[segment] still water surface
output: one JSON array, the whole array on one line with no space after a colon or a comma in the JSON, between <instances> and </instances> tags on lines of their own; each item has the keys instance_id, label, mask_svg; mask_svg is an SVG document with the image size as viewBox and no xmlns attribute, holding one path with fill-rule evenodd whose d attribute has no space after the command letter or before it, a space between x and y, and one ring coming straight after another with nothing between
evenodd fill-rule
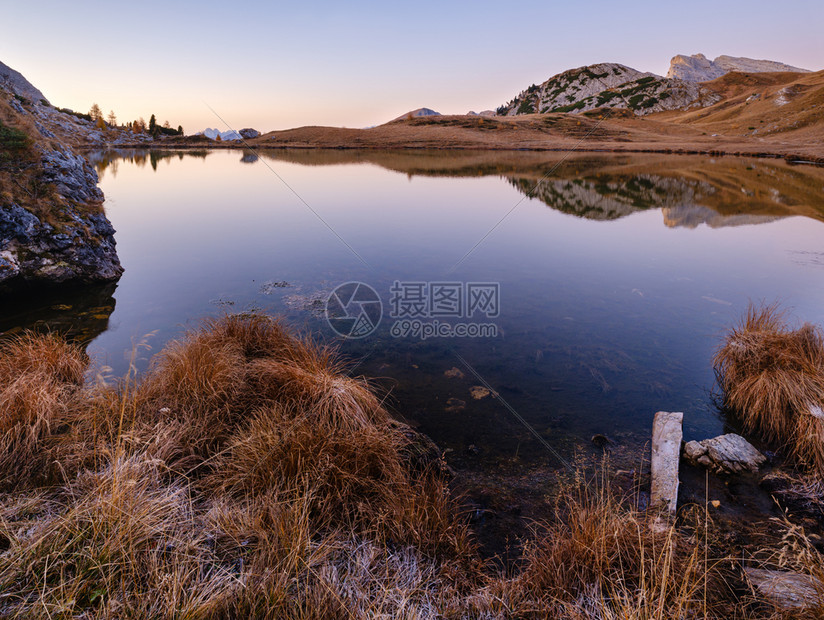
<instances>
[{"instance_id":1,"label":"still water surface","mask_svg":"<svg viewBox=\"0 0 824 620\"><path fill-rule=\"evenodd\" d=\"M724 330L741 316L750 300L780 301L798 318L824 324L824 170L769 160L695 157L576 155L561 162L561 156L531 153L474 153L277 151L259 157L236 150L195 153L94 153L125 272L116 289L103 287L45 304L26 319L85 331L91 353L122 375L134 342L148 333L154 350L205 315L254 309L285 317L292 324L326 342L337 341L344 355L359 362L355 372L379 378L394 408L445 447L464 452L469 447L539 459L543 449L500 402L490 397L474 400L469 389L482 383L461 361L465 361L546 440L566 456L595 432L617 437L648 432L653 413L661 409L685 411L685 437L703 438L723 431L724 423L713 404L711 356ZM390 291L394 282L484 282L500 284L500 313L494 319L497 337L430 339L391 336ZM383 301L384 317L376 332L362 339L341 341L318 313L330 291L348 280L372 285ZM464 378L443 374L458 367Z\"/></svg>"}]
</instances>

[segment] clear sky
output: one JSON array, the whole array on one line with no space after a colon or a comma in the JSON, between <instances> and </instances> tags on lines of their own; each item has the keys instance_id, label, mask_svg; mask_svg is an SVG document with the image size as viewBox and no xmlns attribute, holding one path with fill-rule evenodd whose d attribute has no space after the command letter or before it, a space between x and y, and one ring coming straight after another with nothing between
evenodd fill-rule
<instances>
[{"instance_id":1,"label":"clear sky","mask_svg":"<svg viewBox=\"0 0 824 620\"><path fill-rule=\"evenodd\" d=\"M721 54L775 60L815 70L824 68L824 4L823 0L649 2L627 1L566 2L509 0L462 2L420 0L410 3L359 1L181 1L1 0L3 31L0 41L0 61L21 72L56 105L86 112L94 101L106 112L113 109L121 121L156 115L191 133L210 127L227 128L206 106L211 106L233 129L250 126L263 131L312 124L357 127L379 124L421 106L447 114L496 108L532 83L538 83L563 70L597 62L618 62L643 70L664 74L673 55L703 52L709 59Z\"/></svg>"}]
</instances>

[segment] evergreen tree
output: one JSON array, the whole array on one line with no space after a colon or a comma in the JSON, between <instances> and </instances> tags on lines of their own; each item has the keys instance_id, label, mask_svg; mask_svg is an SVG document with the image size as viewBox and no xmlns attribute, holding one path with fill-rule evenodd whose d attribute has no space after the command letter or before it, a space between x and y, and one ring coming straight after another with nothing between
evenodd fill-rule
<instances>
[{"instance_id":1,"label":"evergreen tree","mask_svg":"<svg viewBox=\"0 0 824 620\"><path fill-rule=\"evenodd\" d=\"M154 134L157 126L155 114L152 114L149 121L149 127L148 125L149 131L150 133Z\"/></svg>"},{"instance_id":2,"label":"evergreen tree","mask_svg":"<svg viewBox=\"0 0 824 620\"><path fill-rule=\"evenodd\" d=\"M177 127L177 131L179 135L183 135L184 133L183 129L181 125L180 125Z\"/></svg>"}]
</instances>

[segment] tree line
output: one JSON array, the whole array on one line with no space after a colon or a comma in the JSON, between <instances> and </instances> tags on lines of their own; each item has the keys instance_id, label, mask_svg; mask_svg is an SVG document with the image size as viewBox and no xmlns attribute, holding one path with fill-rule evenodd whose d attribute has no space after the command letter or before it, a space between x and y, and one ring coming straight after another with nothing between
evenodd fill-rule
<instances>
[{"instance_id":1,"label":"tree line","mask_svg":"<svg viewBox=\"0 0 824 620\"><path fill-rule=\"evenodd\" d=\"M179 125L176 129L172 128L168 120L164 121L162 125L158 123L155 114L151 114L148 125L143 117L120 125L117 124L117 118L113 110L105 117L101 109L96 102L91 106L88 116L91 121L95 123L98 128L103 129L110 127L118 127L122 129L131 131L135 134L149 134L156 138L161 135L184 135L183 127Z\"/></svg>"}]
</instances>

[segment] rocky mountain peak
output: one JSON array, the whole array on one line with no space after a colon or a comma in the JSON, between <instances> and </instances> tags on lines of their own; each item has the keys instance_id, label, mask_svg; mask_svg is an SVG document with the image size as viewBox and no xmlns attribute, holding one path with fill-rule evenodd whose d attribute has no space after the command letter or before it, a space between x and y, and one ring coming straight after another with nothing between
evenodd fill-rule
<instances>
[{"instance_id":1,"label":"rocky mountain peak","mask_svg":"<svg viewBox=\"0 0 824 620\"><path fill-rule=\"evenodd\" d=\"M809 72L809 70L791 66L777 61L752 59L744 57L734 57L723 54L710 62L702 53L692 55L676 55L671 60L670 67L667 73L667 78L683 80L689 82L701 82L713 80L729 72L736 71L750 73L773 72Z\"/></svg>"}]
</instances>

